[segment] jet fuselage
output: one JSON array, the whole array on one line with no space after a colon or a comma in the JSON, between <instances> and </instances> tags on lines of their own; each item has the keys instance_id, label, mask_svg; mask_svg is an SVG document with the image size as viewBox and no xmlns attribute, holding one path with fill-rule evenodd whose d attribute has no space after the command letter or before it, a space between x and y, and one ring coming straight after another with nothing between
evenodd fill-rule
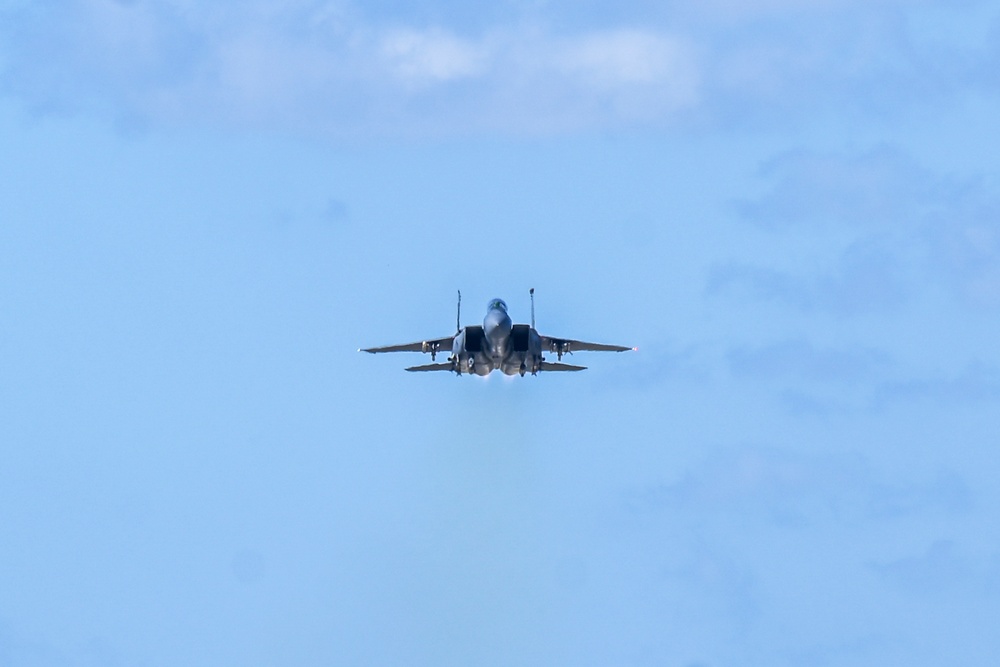
<instances>
[{"instance_id":1,"label":"jet fuselage","mask_svg":"<svg viewBox=\"0 0 1000 667\"><path fill-rule=\"evenodd\" d=\"M420 340L416 342L360 349L371 354L387 352L421 352L430 354L432 363L405 368L409 372L442 371L485 376L497 369L507 375L536 374L540 372L572 372L586 370L584 366L562 363L563 355L578 351L626 351L634 348L540 335L534 327L534 289L528 291L532 298L531 324L513 324L502 299L494 299L489 302L482 325L461 326L461 293L459 293L455 335ZM446 362L436 362L436 355L451 349L451 354ZM554 353L557 357L557 362L545 361L543 351Z\"/></svg>"},{"instance_id":2,"label":"jet fuselage","mask_svg":"<svg viewBox=\"0 0 1000 667\"><path fill-rule=\"evenodd\" d=\"M482 326L468 326L463 328L454 339L451 358L456 361L456 368L459 373L472 373L484 376L495 370L511 375L537 372L541 357L541 343L538 334L529 325L514 325L507 312L506 304L500 299L492 299L489 304Z\"/></svg>"}]
</instances>

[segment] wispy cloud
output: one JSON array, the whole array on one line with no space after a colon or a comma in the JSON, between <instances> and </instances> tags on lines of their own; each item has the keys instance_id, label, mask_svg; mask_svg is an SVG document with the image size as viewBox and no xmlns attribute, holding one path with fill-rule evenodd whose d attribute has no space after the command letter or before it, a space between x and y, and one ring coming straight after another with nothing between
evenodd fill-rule
<instances>
[{"instance_id":1,"label":"wispy cloud","mask_svg":"<svg viewBox=\"0 0 1000 667\"><path fill-rule=\"evenodd\" d=\"M1000 397L1000 369L980 363L973 363L960 372L949 376L938 374L932 377L882 382L876 390L875 405L879 407L904 401L922 400L930 402L934 405L953 404L975 405L983 401L994 401Z\"/></svg>"},{"instance_id":2,"label":"wispy cloud","mask_svg":"<svg viewBox=\"0 0 1000 667\"><path fill-rule=\"evenodd\" d=\"M477 35L463 35L446 27L371 23L345 4L257 2L237 8L204 9L191 3L119 3L108 0L79 0L58 7L30 8L6 12L3 88L37 110L97 111L159 123L240 123L327 134L458 132L494 127L530 132L654 118L694 105L698 99L698 64L687 41L667 31L655 29L596 29L560 36L539 27L497 26Z\"/></svg>"},{"instance_id":3,"label":"wispy cloud","mask_svg":"<svg viewBox=\"0 0 1000 667\"><path fill-rule=\"evenodd\" d=\"M936 273L967 302L977 306L1000 307L1000 195L992 192L981 182L971 182L953 200L952 205L935 210L925 221L924 227L929 268Z\"/></svg>"},{"instance_id":4,"label":"wispy cloud","mask_svg":"<svg viewBox=\"0 0 1000 667\"><path fill-rule=\"evenodd\" d=\"M912 225L914 218L924 216L957 196L964 185L932 174L898 149L883 145L864 153L851 155L798 150L774 156L760 167L759 177L774 184L760 198L739 200L733 204L742 218L768 229L785 230L824 224L841 225L856 229L891 229L900 225Z\"/></svg>"},{"instance_id":5,"label":"wispy cloud","mask_svg":"<svg viewBox=\"0 0 1000 667\"><path fill-rule=\"evenodd\" d=\"M405 84L419 86L479 77L483 75L493 54L488 44L462 39L440 30L421 31L413 29L397 29L388 31L380 36L377 51L384 61L387 71Z\"/></svg>"},{"instance_id":6,"label":"wispy cloud","mask_svg":"<svg viewBox=\"0 0 1000 667\"><path fill-rule=\"evenodd\" d=\"M231 7L160 1L73 0L63 3L1 8L0 87L35 110L85 111L156 124L237 124L335 136L502 131L508 133L565 132L585 128L668 124L696 113L705 117L754 116L837 100L843 103L892 90L888 103L906 96L926 51L919 39L900 27L900 3L806 2L780 0L758 3L716 2L696 11L606 10L606 21L572 22L577 10L566 4L506 3L506 19L490 12L490 23L459 20L456 7L436 3L395 17L360 4L306 0L279 3L260 0ZM993 57L987 52L955 59L965 63L983 63ZM953 71L932 71L935 80L962 81ZM795 23L781 18L794 11ZM952 62L939 54L933 61ZM571 29L554 29L564 21Z\"/></svg>"},{"instance_id":7,"label":"wispy cloud","mask_svg":"<svg viewBox=\"0 0 1000 667\"><path fill-rule=\"evenodd\" d=\"M897 149L884 146L862 154L823 154L801 151L776 157L765 165L760 175L774 184L760 198L739 200L734 206L739 218L760 227L763 233L791 239L810 239L810 245L801 245L819 259L811 267L794 269L761 264L746 257L719 264L708 275L707 292L771 300L804 311L824 311L846 316L896 308L931 286L946 288L976 307L1000 305L1000 195L979 179L934 173Z\"/></svg>"},{"instance_id":8,"label":"wispy cloud","mask_svg":"<svg viewBox=\"0 0 1000 667\"><path fill-rule=\"evenodd\" d=\"M958 405L975 406L1000 399L1000 370L986 363L973 362L963 369L949 373L908 370L885 352L875 348L857 346L819 347L804 339L787 340L756 347L744 346L730 350L726 357L730 371L738 379L753 383L758 392L773 391L794 414L828 415L855 412L876 413L895 406L928 404L938 408Z\"/></svg>"},{"instance_id":9,"label":"wispy cloud","mask_svg":"<svg viewBox=\"0 0 1000 667\"><path fill-rule=\"evenodd\" d=\"M995 554L989 559L977 558L963 549L961 544L951 540L941 539L933 542L923 552L916 555L908 555L894 560L869 562L869 568L886 584L913 595L936 597L957 593L974 598L991 597L996 593L1000 579L1000 558Z\"/></svg>"},{"instance_id":10,"label":"wispy cloud","mask_svg":"<svg viewBox=\"0 0 1000 667\"><path fill-rule=\"evenodd\" d=\"M732 350L728 355L730 369L736 374L756 379L764 378L787 377L798 380L855 384L860 381L870 379L891 366L891 360L883 351L867 348L819 348L802 339L784 341L755 348L743 347Z\"/></svg>"},{"instance_id":11,"label":"wispy cloud","mask_svg":"<svg viewBox=\"0 0 1000 667\"><path fill-rule=\"evenodd\" d=\"M749 447L721 450L677 481L639 490L630 497L630 505L638 512L661 511L739 512L755 515L782 526L795 527L832 521L889 520L907 516L942 512L950 514L967 512L972 502L971 492L965 481L954 473L943 471L930 479L890 482L861 456L845 453L818 456L769 448Z\"/></svg>"},{"instance_id":12,"label":"wispy cloud","mask_svg":"<svg viewBox=\"0 0 1000 667\"><path fill-rule=\"evenodd\" d=\"M877 244L858 244L836 254L829 264L815 267L812 272L795 271L758 265L748 261L734 261L716 266L710 272L707 282L707 292L711 295L725 295L739 299L747 298L771 301L804 312L825 312L843 316L853 316L867 313L893 311L905 303L913 284L907 281L899 259L889 247Z\"/></svg>"}]
</instances>

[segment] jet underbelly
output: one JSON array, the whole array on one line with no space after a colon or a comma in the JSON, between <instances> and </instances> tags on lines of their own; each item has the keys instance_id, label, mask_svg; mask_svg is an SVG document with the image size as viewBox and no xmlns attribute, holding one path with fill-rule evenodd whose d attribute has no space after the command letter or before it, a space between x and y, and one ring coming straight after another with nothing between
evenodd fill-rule
<instances>
[{"instance_id":1,"label":"jet underbelly","mask_svg":"<svg viewBox=\"0 0 1000 667\"><path fill-rule=\"evenodd\" d=\"M452 357L457 372L461 374L470 374L487 375L493 368L489 353L489 344L482 326L467 326L461 330L454 340L453 344Z\"/></svg>"},{"instance_id":2,"label":"jet underbelly","mask_svg":"<svg viewBox=\"0 0 1000 667\"><path fill-rule=\"evenodd\" d=\"M535 330L527 324L515 324L511 329L507 354L500 368L506 375L522 375L526 373L536 374L541 358L541 345L540 338Z\"/></svg>"}]
</instances>

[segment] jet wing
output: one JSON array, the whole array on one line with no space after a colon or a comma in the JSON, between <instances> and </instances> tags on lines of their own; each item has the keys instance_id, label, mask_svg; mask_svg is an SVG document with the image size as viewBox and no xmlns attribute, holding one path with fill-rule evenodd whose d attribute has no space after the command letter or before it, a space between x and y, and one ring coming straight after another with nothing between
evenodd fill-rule
<instances>
[{"instance_id":1,"label":"jet wing","mask_svg":"<svg viewBox=\"0 0 1000 667\"><path fill-rule=\"evenodd\" d=\"M569 353L579 351L611 351L618 352L635 350L632 347L592 343L570 339L558 338L546 336L540 336L542 349L560 354Z\"/></svg>"},{"instance_id":2,"label":"jet wing","mask_svg":"<svg viewBox=\"0 0 1000 667\"><path fill-rule=\"evenodd\" d=\"M450 354L455 336L443 337L445 338L431 339L403 344L360 349L359 351L371 353L400 352L408 351L413 352L444 352Z\"/></svg>"},{"instance_id":3,"label":"jet wing","mask_svg":"<svg viewBox=\"0 0 1000 667\"><path fill-rule=\"evenodd\" d=\"M454 364L449 362L450 363L437 363L406 368L405 371L416 372L443 371L454 371Z\"/></svg>"},{"instance_id":4,"label":"jet wing","mask_svg":"<svg viewBox=\"0 0 1000 667\"><path fill-rule=\"evenodd\" d=\"M539 367L539 371L545 372L554 371L579 371L586 370L586 367L572 365L561 363L548 362L542 361Z\"/></svg>"}]
</instances>

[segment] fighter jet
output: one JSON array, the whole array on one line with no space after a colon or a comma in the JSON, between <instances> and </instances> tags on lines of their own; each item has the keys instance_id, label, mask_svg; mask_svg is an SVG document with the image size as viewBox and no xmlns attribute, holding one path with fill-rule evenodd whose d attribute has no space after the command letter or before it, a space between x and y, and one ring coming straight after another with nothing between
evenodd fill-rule
<instances>
[{"instance_id":1,"label":"fighter jet","mask_svg":"<svg viewBox=\"0 0 1000 667\"><path fill-rule=\"evenodd\" d=\"M540 335L535 328L533 289L531 289L531 324L513 324L504 301L497 298L490 300L482 325L461 326L461 292L458 296L457 333L451 336L424 340L406 344L367 348L358 351L376 353L410 351L430 354L432 362L436 361L437 354L450 351L447 362L408 367L404 370L415 372L442 371L486 376L496 369L507 375L535 375L541 371L582 371L587 367L561 363L562 355L580 351L609 351L620 352L637 349L631 347L584 342L571 339ZM558 362L550 362L545 360L543 352L556 353Z\"/></svg>"}]
</instances>

